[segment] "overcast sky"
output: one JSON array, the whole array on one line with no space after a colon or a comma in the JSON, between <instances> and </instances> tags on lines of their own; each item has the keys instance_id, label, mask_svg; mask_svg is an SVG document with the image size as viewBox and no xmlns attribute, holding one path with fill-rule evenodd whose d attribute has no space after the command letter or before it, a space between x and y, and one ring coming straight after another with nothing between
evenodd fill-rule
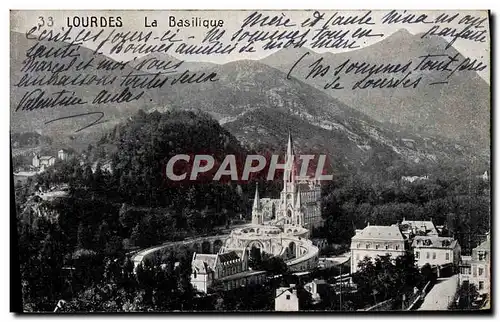
<instances>
[{"instance_id":1,"label":"overcast sky","mask_svg":"<svg viewBox=\"0 0 500 322\"><path fill-rule=\"evenodd\" d=\"M204 19L223 19L226 32L225 39L229 39L231 35L239 29L243 21L252 11L220 11L216 10L210 11L139 11L135 10L121 11L11 11L11 31L25 32L38 23L40 15L47 18L53 16L55 30L60 30L62 26L66 28L66 17L83 16L91 16L122 17L123 27L118 29L123 32L135 30L142 31L152 31L157 36L161 36L167 29L177 30L177 28L169 28L168 23L169 16L174 16L178 19L190 19L195 16ZM363 46L368 46L389 36L400 29L405 29L414 34L423 33L431 28L433 24L381 24L382 17L387 14L389 10L374 10L371 15L376 25L370 26L377 33L383 33L385 37L378 37L364 38ZM463 39L459 39L452 45L464 56L480 60L489 65L489 25L487 21L483 25L488 34L486 43L475 42ZM259 59L273 53L275 51L265 51L256 46L257 52L244 54L234 53L229 55L191 56L184 57L168 52L172 56L186 60L204 61L216 63L225 63L229 61L243 59ZM467 15L484 18L488 16L486 11L407 11L416 14L427 14L430 21L445 12L451 15L459 12L459 16L451 23L440 27L457 28L461 30L467 26L458 22ZM177 37L186 39L189 43L200 43L208 30L203 27L191 28L181 28ZM313 11L295 10L297 11L260 11L261 13L274 16L284 14L298 25L307 18L312 16ZM150 21L157 20L159 28L145 28L144 23L145 16ZM367 11L339 11L337 15L356 15L363 16ZM130 60L136 55L124 54L111 56L119 60ZM359 25L335 26L344 30L349 29L353 31L357 29ZM489 67L479 74L489 83ZM325 50L313 49L318 52L329 51L333 53L347 51L344 49L329 49ZM323 11L326 18L337 11ZM91 28L96 32L101 28ZM187 40L190 35L195 38ZM312 33L307 38L312 39ZM255 27L248 30L256 30ZM277 27L266 27L275 29ZM108 54L105 49L104 54ZM93 49L91 45L87 46Z\"/></svg>"}]
</instances>

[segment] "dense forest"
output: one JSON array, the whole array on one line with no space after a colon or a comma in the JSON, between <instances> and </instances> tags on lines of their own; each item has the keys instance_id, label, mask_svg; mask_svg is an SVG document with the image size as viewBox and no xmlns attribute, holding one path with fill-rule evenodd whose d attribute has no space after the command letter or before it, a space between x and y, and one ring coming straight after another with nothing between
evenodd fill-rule
<instances>
[{"instance_id":1,"label":"dense forest","mask_svg":"<svg viewBox=\"0 0 500 322\"><path fill-rule=\"evenodd\" d=\"M188 154L201 150L221 154L226 151L236 153L243 151L235 139L216 122L203 114L184 112L163 114L155 113L147 114L141 112L127 123L114 129L112 137L103 138L103 143L110 139L118 148L105 151L105 157L93 164L88 156L83 161L75 158L65 162L60 161L15 191L18 220L19 247L24 308L29 311L52 310L59 299L86 296L90 287L94 291L100 281L107 278L106 263L111 259L126 263L127 253L134 249L151 246L163 242L211 232L217 227L226 225L235 216L246 211L246 202L244 190L236 185L224 183L165 185L162 170L169 157L178 153ZM49 201L43 200L35 194L64 184L68 185L68 196ZM113 171L108 171L102 166L110 158ZM190 274L190 266L181 266L181 274Z\"/></svg>"},{"instance_id":2,"label":"dense forest","mask_svg":"<svg viewBox=\"0 0 500 322\"><path fill-rule=\"evenodd\" d=\"M137 249L196 235L212 233L220 227L224 227L240 215L248 217L256 181L262 196L277 197L281 187L281 181L269 182L257 177L245 184L230 182L183 182L168 185L164 177L165 164L172 155L201 153L213 155L219 163L226 154L244 155L263 151L251 151L241 146L231 134L206 114L192 112L140 113L116 127L82 155L66 161L58 161L44 172L28 180L26 185L15 189L20 264L24 311L52 311L59 300L67 300L69 311L136 311L196 309L190 300L195 294L189 282L191 250L177 250L162 259L164 270L159 270L149 262L136 277L131 275L130 253ZM325 227L313 232L314 236L327 238L330 243L347 245L357 229L365 227L367 223L385 225L408 219L432 219L438 225L445 225L448 233L458 239L465 254L477 244L476 237L488 231L490 214L489 182L470 174L470 168L452 163L414 168L396 161L379 173L356 172L336 174L333 181L323 185L322 202ZM278 272L284 271L283 262L263 257L251 263L257 268ZM67 196L45 201L36 194L67 185ZM401 181L401 175L427 175L428 179L410 183ZM227 296L225 308L235 307ZM264 285L268 297L275 291Z\"/></svg>"}]
</instances>

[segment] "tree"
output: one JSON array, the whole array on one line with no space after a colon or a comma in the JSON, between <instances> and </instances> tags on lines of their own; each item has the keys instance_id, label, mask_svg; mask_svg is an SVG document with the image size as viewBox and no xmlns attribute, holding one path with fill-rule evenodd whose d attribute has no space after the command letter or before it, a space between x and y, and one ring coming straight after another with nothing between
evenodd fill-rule
<instances>
[{"instance_id":1,"label":"tree","mask_svg":"<svg viewBox=\"0 0 500 322\"><path fill-rule=\"evenodd\" d=\"M93 236L91 227L81 222L78 227L77 238L77 247L84 249L92 249L92 240Z\"/></svg>"},{"instance_id":2,"label":"tree","mask_svg":"<svg viewBox=\"0 0 500 322\"><path fill-rule=\"evenodd\" d=\"M473 301L479 296L479 293L475 284L466 282L463 282L457 292L456 296L458 300L458 303L456 304L456 308L460 310L471 310Z\"/></svg>"},{"instance_id":3,"label":"tree","mask_svg":"<svg viewBox=\"0 0 500 322\"><path fill-rule=\"evenodd\" d=\"M110 229L108 223L104 220L100 225L96 233L95 240L95 244L99 246L100 247L106 247L107 242L110 236Z\"/></svg>"},{"instance_id":4,"label":"tree","mask_svg":"<svg viewBox=\"0 0 500 322\"><path fill-rule=\"evenodd\" d=\"M92 184L94 178L93 177L93 173L90 165L88 164L87 164L84 169L83 174L83 180L86 187L90 187Z\"/></svg>"},{"instance_id":5,"label":"tree","mask_svg":"<svg viewBox=\"0 0 500 322\"><path fill-rule=\"evenodd\" d=\"M248 264L251 268L256 270L261 269L262 265L262 257L261 250L258 248L254 246L253 245L250 251L249 262Z\"/></svg>"},{"instance_id":6,"label":"tree","mask_svg":"<svg viewBox=\"0 0 500 322\"><path fill-rule=\"evenodd\" d=\"M280 257L274 256L267 260L264 265L265 269L265 270L269 272L274 275L284 274L288 271L288 267L284 260Z\"/></svg>"},{"instance_id":7,"label":"tree","mask_svg":"<svg viewBox=\"0 0 500 322\"><path fill-rule=\"evenodd\" d=\"M412 253L408 252L407 254L397 257L394 261L389 255L383 256L379 256L374 260L366 257L358 263L358 269L353 276L353 282L358 285L358 291L362 298L368 299L373 297L375 303L392 298L399 298L403 295L413 291L413 288L421 283L422 277L417 267Z\"/></svg>"},{"instance_id":8,"label":"tree","mask_svg":"<svg viewBox=\"0 0 500 322\"><path fill-rule=\"evenodd\" d=\"M427 263L421 268L421 272L423 279L423 281L425 284L430 281L435 281L437 277L437 276L433 271L431 265L428 263Z\"/></svg>"}]
</instances>

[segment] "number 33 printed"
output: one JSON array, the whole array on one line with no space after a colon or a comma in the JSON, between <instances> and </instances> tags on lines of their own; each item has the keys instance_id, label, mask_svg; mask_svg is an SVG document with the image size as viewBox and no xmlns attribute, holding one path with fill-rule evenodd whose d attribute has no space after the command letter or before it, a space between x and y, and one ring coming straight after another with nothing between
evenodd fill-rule
<instances>
[{"instance_id":1,"label":"number 33 printed","mask_svg":"<svg viewBox=\"0 0 500 322\"><path fill-rule=\"evenodd\" d=\"M38 26L40 28L45 26L46 25L48 27L52 27L54 24L53 17L48 17L46 22L45 18L43 16L39 16L41 17L38 17L39 21Z\"/></svg>"}]
</instances>

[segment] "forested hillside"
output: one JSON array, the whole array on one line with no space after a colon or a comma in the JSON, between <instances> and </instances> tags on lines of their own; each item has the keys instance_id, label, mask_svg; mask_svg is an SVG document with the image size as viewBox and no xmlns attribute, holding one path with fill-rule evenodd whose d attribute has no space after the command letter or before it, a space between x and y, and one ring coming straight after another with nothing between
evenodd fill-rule
<instances>
[{"instance_id":1,"label":"forested hillside","mask_svg":"<svg viewBox=\"0 0 500 322\"><path fill-rule=\"evenodd\" d=\"M153 113L149 114L140 112L102 138L98 147L90 148L90 154L82 160L75 158L68 162L58 162L15 192L18 218L19 248L24 306L27 311L51 310L60 298L81 298L80 306L92 298L88 292L106 292L93 283L111 275L125 283L132 283L128 277L106 271L113 265L128 270L125 254L131 250L214 231L215 227L226 225L230 219L246 211L245 192L237 185L215 182L200 184L181 184L170 186L164 182L162 171L167 159L177 153L213 152L217 155L243 152L237 141L215 121L206 115L192 112ZM168 309L170 304L153 304L152 291L159 289L159 285L140 286L142 282L134 282L133 287L128 284L119 292L132 291L122 301L132 301L136 292L146 292L145 298L140 300L138 306ZM64 184L68 184L68 196L53 200L43 200L35 194ZM176 261L189 258L189 251L185 250L168 260ZM177 272L184 278L189 278L190 266L182 266L187 271ZM109 172L102 165L111 159L113 171ZM110 264L108 258L120 259L118 263ZM98 306L94 301L92 305L107 310L101 302ZM75 271L69 275L68 267L74 267ZM189 288L176 292L191 292ZM155 274L151 268L146 273Z\"/></svg>"}]
</instances>

